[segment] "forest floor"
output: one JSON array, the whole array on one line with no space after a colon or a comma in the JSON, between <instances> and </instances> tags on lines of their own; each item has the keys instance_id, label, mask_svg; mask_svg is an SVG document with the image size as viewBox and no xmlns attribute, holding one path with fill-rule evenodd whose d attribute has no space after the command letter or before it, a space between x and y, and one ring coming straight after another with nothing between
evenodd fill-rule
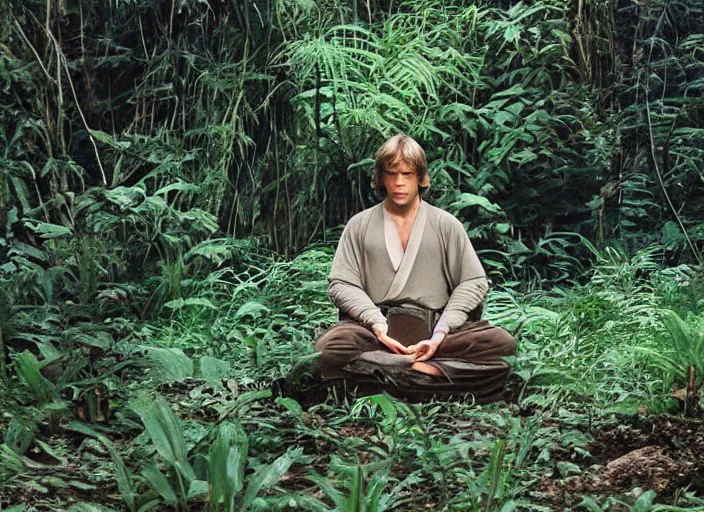
<instances>
[{"instance_id":1,"label":"forest floor","mask_svg":"<svg viewBox=\"0 0 704 512\"><path fill-rule=\"evenodd\" d=\"M382 394L359 398L331 388L326 398L311 403L278 394L276 383L294 363L312 353L312 341L336 316L323 291L330 256L312 250L293 261L265 269L271 280L252 287L227 306L215 311L183 308L167 318L129 323L126 335L108 351L95 353L103 371L79 391L66 385L59 403L36 405L25 387L0 395L0 432L6 440L0 451L0 510L229 510L208 502L216 491L211 469L225 424L240 434L235 510L423 510L493 511L704 510L704 421L698 411L683 415L679 376L656 355L676 360L668 347L670 332L662 325L662 310L675 310L693 329L701 327L703 305L684 270L663 269L644 278L635 268L622 279L612 279L613 267L598 267L587 284L555 287L548 291L521 293L506 288L490 292L488 318L518 335L519 351L505 401L478 407L470 397L410 404ZM168 415L159 417L169 442L162 444L143 404L167 404L179 427L169 431ZM203 486L183 487L177 463L181 458ZM29 438L23 450L12 449L22 442Z\"/></svg>"}]
</instances>

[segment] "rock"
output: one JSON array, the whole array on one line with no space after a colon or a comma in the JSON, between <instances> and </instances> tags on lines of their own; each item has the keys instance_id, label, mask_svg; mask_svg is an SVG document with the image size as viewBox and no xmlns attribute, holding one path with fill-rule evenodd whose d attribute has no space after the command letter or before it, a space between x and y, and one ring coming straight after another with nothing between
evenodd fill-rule
<instances>
[{"instance_id":1,"label":"rock","mask_svg":"<svg viewBox=\"0 0 704 512\"><path fill-rule=\"evenodd\" d=\"M653 489L658 493L662 493L673 485L684 469L674 460L664 452L662 447L654 446L647 446L632 451L608 463L605 469L605 477L611 487L643 485Z\"/></svg>"}]
</instances>

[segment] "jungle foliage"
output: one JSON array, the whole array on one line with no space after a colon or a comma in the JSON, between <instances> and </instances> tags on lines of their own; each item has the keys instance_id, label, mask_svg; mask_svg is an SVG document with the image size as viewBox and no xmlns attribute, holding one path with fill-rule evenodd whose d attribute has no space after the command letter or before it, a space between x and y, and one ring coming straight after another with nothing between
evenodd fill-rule
<instances>
[{"instance_id":1,"label":"jungle foliage","mask_svg":"<svg viewBox=\"0 0 704 512\"><path fill-rule=\"evenodd\" d=\"M704 285L700 267L704 240L704 1L537 0L532 2L421 0L210 0L0 0L0 395L0 507L49 509L368 510L671 510L701 506L704 468L693 454L703 446L684 419L658 438L647 428L648 414L700 415L704 382ZM351 215L377 201L370 186L373 153L383 139L399 130L414 136L427 150L432 182L428 200L461 218L496 286L489 297L488 318L519 336L514 404L480 409L465 401L408 405L381 395L354 402L326 401L307 410L272 384L312 353L312 340L337 317L325 296L326 277L339 228ZM633 449L659 446L659 464L678 476L665 481L659 473L616 479L607 465L626 455L603 448L618 442Z\"/></svg>"}]
</instances>

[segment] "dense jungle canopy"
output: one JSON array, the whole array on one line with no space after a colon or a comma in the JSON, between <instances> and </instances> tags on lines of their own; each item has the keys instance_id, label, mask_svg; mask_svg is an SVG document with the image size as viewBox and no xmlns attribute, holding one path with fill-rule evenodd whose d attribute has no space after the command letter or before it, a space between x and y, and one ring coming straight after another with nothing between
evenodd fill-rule
<instances>
[{"instance_id":1,"label":"dense jungle canopy","mask_svg":"<svg viewBox=\"0 0 704 512\"><path fill-rule=\"evenodd\" d=\"M704 440L699 399L704 382L704 279L704 0L555 0L466 2L457 0L0 0L0 390L0 508L51 510L176 509L251 510L383 510L666 510L663 504L704 507ZM518 387L511 406L481 409L464 402L409 406L382 396L305 410L291 397L271 398L271 384L312 351L312 340L337 317L324 292L331 256L342 227L353 214L379 201L370 185L374 153L385 138L398 132L411 134L427 151L432 186L426 199L462 220L494 284L486 314L519 336ZM643 482L617 464L630 449L656 449L652 467L668 467L669 480L656 470ZM685 418L664 420L647 414L684 414Z\"/></svg>"}]
</instances>

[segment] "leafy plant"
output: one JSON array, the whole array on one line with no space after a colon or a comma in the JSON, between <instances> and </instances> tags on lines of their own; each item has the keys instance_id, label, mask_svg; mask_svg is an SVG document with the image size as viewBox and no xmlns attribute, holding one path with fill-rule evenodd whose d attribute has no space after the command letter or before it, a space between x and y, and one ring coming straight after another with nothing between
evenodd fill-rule
<instances>
[{"instance_id":1,"label":"leafy plant","mask_svg":"<svg viewBox=\"0 0 704 512\"><path fill-rule=\"evenodd\" d=\"M261 491L274 485L301 454L301 449L290 450L269 464L261 466L247 476L248 439L241 427L225 421L219 426L215 439L207 451L207 474L200 479L192 466L180 423L168 404L160 395L153 399L144 395L131 403L131 407L140 417L160 459L167 463L169 470L166 474L160 470L157 459L142 468L141 473L145 480L164 502L179 509L187 509L190 502L206 500L210 511L242 511L251 510ZM151 501L150 507L156 506L159 502Z\"/></svg>"},{"instance_id":2,"label":"leafy plant","mask_svg":"<svg viewBox=\"0 0 704 512\"><path fill-rule=\"evenodd\" d=\"M323 476L315 474L309 477L324 493L326 497L334 503L335 509L341 512L381 512L392 509L396 503L399 484L389 491L384 492L391 482L389 463L381 463L364 465L360 464L346 464L336 459L329 465L339 486L336 486L334 481ZM338 488L343 481L344 488ZM324 503L318 502L322 509Z\"/></svg>"},{"instance_id":3,"label":"leafy plant","mask_svg":"<svg viewBox=\"0 0 704 512\"><path fill-rule=\"evenodd\" d=\"M131 408L140 416L146 431L153 443L159 456L168 464L173 481L163 474L155 463L149 464L142 469L142 474L151 487L170 505L180 508L186 508L188 499L192 497L191 489L200 489L195 473L187 457L187 451L180 423L168 404L161 396L153 400L145 395L131 403Z\"/></svg>"},{"instance_id":4,"label":"leafy plant","mask_svg":"<svg viewBox=\"0 0 704 512\"><path fill-rule=\"evenodd\" d=\"M699 318L693 317L693 322L687 322L672 310L663 311L662 321L669 335L668 342L658 349L654 349L646 347L635 347L636 351L647 356L651 363L665 371L668 383L674 381L683 388L684 392L683 400L685 405L685 413L693 413L698 406L699 395L704 379L704 331Z\"/></svg>"},{"instance_id":5,"label":"leafy plant","mask_svg":"<svg viewBox=\"0 0 704 512\"><path fill-rule=\"evenodd\" d=\"M613 509L609 504L616 504L631 512L685 512L697 510L699 508L685 508L652 503L656 496L655 491L651 490L642 493L632 505L619 499L607 500L606 508L602 508L595 500L585 495L582 500L578 505L579 506L590 512L602 512Z\"/></svg>"}]
</instances>

